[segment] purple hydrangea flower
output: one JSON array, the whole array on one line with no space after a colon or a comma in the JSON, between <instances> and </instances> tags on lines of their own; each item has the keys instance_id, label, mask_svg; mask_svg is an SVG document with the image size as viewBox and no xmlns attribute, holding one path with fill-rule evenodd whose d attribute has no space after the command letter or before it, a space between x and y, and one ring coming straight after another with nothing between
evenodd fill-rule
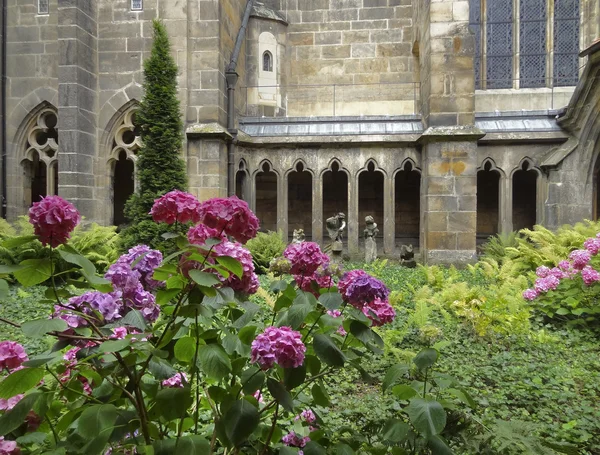
<instances>
[{"instance_id":1,"label":"purple hydrangea flower","mask_svg":"<svg viewBox=\"0 0 600 455\"><path fill-rule=\"evenodd\" d=\"M130 264L128 264L119 260L110 266L109 270L105 273L105 278L111 282L114 289L122 291L124 293L130 292L136 289L140 283L141 275L138 271L132 270Z\"/></svg>"},{"instance_id":2,"label":"purple hydrangea flower","mask_svg":"<svg viewBox=\"0 0 600 455\"><path fill-rule=\"evenodd\" d=\"M330 260L328 256L322 252L318 244L314 242L303 242L296 244L289 244L284 253L284 257L290 261L291 265L291 273L294 275L309 276L316 272L319 267L329 264Z\"/></svg>"},{"instance_id":3,"label":"purple hydrangea flower","mask_svg":"<svg viewBox=\"0 0 600 455\"><path fill-rule=\"evenodd\" d=\"M584 246L587 251L593 256L597 255L600 250L600 238L589 238L584 242Z\"/></svg>"},{"instance_id":4,"label":"purple hydrangea flower","mask_svg":"<svg viewBox=\"0 0 600 455\"><path fill-rule=\"evenodd\" d=\"M241 279L232 273L227 279L218 274L218 278L222 281L224 285L229 287L236 291L239 291L249 295L256 293L260 285L258 278L256 274L251 253L240 244L227 241L214 246L214 254L217 256L229 256L237 260L242 266L243 271Z\"/></svg>"},{"instance_id":5,"label":"purple hydrangea flower","mask_svg":"<svg viewBox=\"0 0 600 455\"><path fill-rule=\"evenodd\" d=\"M572 267L578 270L582 270L589 262L591 258L590 253L586 250L575 250L568 256L571 261Z\"/></svg>"},{"instance_id":6,"label":"purple hydrangea flower","mask_svg":"<svg viewBox=\"0 0 600 455\"><path fill-rule=\"evenodd\" d=\"M384 283L361 270L357 270L346 273L342 278L338 284L338 288L344 299L358 309L362 310L363 306L368 303L379 299L383 301L387 300L390 291L384 284Z\"/></svg>"},{"instance_id":7,"label":"purple hydrangea flower","mask_svg":"<svg viewBox=\"0 0 600 455\"><path fill-rule=\"evenodd\" d=\"M176 373L175 375L161 382L164 387L177 388L183 388L185 384L189 383L188 382L188 378L186 374L184 373Z\"/></svg>"},{"instance_id":8,"label":"purple hydrangea flower","mask_svg":"<svg viewBox=\"0 0 600 455\"><path fill-rule=\"evenodd\" d=\"M302 437L298 435L293 431L287 434L288 435L283 436L282 441L285 445L293 447L297 447L301 448L306 446L307 442L311 441L309 437Z\"/></svg>"},{"instance_id":9,"label":"purple hydrangea flower","mask_svg":"<svg viewBox=\"0 0 600 455\"><path fill-rule=\"evenodd\" d=\"M587 286L591 286L594 283L600 281L600 273L596 270L590 266L587 266L582 269L581 274L584 282Z\"/></svg>"},{"instance_id":10,"label":"purple hydrangea flower","mask_svg":"<svg viewBox=\"0 0 600 455\"><path fill-rule=\"evenodd\" d=\"M266 328L264 332L256 337L251 346L251 362L258 362L262 369L266 370L272 367L275 362L284 368L296 368L303 364L306 347L302 341L302 337L300 333L291 329L290 327L271 327Z\"/></svg>"},{"instance_id":11,"label":"purple hydrangea flower","mask_svg":"<svg viewBox=\"0 0 600 455\"><path fill-rule=\"evenodd\" d=\"M539 294L538 293L535 289L528 289L524 291L522 295L525 300L532 301L537 298Z\"/></svg>"},{"instance_id":12,"label":"purple hydrangea flower","mask_svg":"<svg viewBox=\"0 0 600 455\"><path fill-rule=\"evenodd\" d=\"M309 424L311 424L315 422L316 421L316 417L314 413L311 409L307 409L303 411L302 410L301 414L297 415L294 420L296 421L301 420Z\"/></svg>"},{"instance_id":13,"label":"purple hydrangea flower","mask_svg":"<svg viewBox=\"0 0 600 455\"><path fill-rule=\"evenodd\" d=\"M539 266L536 270L536 275L540 278L544 278L548 276L550 272L550 270L548 267L544 266Z\"/></svg>"},{"instance_id":14,"label":"purple hydrangea flower","mask_svg":"<svg viewBox=\"0 0 600 455\"><path fill-rule=\"evenodd\" d=\"M64 320L70 327L75 328L88 325L88 321L83 315L96 319L97 323L104 322L111 322L123 316L123 307L120 292L104 293L96 291L92 291L79 296L71 297L65 306L55 306L54 316ZM99 312L102 316L104 321L98 321L93 311Z\"/></svg>"},{"instance_id":15,"label":"purple hydrangea flower","mask_svg":"<svg viewBox=\"0 0 600 455\"><path fill-rule=\"evenodd\" d=\"M22 363L28 360L28 357L22 345L13 341L4 341L0 343L0 370L6 370L4 369L12 370L20 367Z\"/></svg>"},{"instance_id":16,"label":"purple hydrangea flower","mask_svg":"<svg viewBox=\"0 0 600 455\"><path fill-rule=\"evenodd\" d=\"M550 274L548 277L542 278L537 279L535 283L535 289L538 293L545 293L551 290L556 290L560 282L558 278Z\"/></svg>"}]
</instances>

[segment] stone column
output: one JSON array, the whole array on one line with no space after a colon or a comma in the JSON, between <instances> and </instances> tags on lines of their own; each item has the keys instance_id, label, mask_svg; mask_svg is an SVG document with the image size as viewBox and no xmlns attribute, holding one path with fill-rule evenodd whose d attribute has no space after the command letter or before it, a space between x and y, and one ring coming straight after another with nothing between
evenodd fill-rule
<instances>
[{"instance_id":1,"label":"stone column","mask_svg":"<svg viewBox=\"0 0 600 455\"><path fill-rule=\"evenodd\" d=\"M288 242L288 224L287 220L288 206L288 182L287 175L283 174L278 176L278 180L277 185L278 185L277 210L277 230L282 232L284 241Z\"/></svg>"},{"instance_id":2,"label":"stone column","mask_svg":"<svg viewBox=\"0 0 600 455\"><path fill-rule=\"evenodd\" d=\"M81 1L69 0L58 0L58 62L59 88L58 101L58 123L60 149L58 155L59 177L59 195L73 203L88 221L96 220L94 197L94 171L93 164L96 153L97 95L97 7L96 0Z\"/></svg>"},{"instance_id":3,"label":"stone column","mask_svg":"<svg viewBox=\"0 0 600 455\"><path fill-rule=\"evenodd\" d=\"M457 264L474 262L476 258L476 203L477 169L476 140L484 135L475 127L459 127L457 128L429 128L421 139L423 146L423 166L421 204L423 208L423 233L422 252L424 262L428 264Z\"/></svg>"},{"instance_id":4,"label":"stone column","mask_svg":"<svg viewBox=\"0 0 600 455\"><path fill-rule=\"evenodd\" d=\"M509 176L501 176L500 181L499 201L500 221L499 231L503 234L507 234L513 231L512 216L512 178Z\"/></svg>"},{"instance_id":5,"label":"stone column","mask_svg":"<svg viewBox=\"0 0 600 455\"><path fill-rule=\"evenodd\" d=\"M322 180L317 173L313 178L312 203L312 241L318 243L319 245L323 245L323 194Z\"/></svg>"},{"instance_id":6,"label":"stone column","mask_svg":"<svg viewBox=\"0 0 600 455\"><path fill-rule=\"evenodd\" d=\"M383 251L386 256L391 256L394 254L395 246L395 212L394 189L394 179L393 174L386 174L384 177L384 209L383 232L384 242L383 240L384 251Z\"/></svg>"},{"instance_id":7,"label":"stone column","mask_svg":"<svg viewBox=\"0 0 600 455\"><path fill-rule=\"evenodd\" d=\"M359 200L358 187L358 175L348 176L348 190L349 188L348 201L347 228L347 249L348 253L352 258L356 258L359 253L359 246L360 220L358 219L359 213L358 204Z\"/></svg>"}]
</instances>

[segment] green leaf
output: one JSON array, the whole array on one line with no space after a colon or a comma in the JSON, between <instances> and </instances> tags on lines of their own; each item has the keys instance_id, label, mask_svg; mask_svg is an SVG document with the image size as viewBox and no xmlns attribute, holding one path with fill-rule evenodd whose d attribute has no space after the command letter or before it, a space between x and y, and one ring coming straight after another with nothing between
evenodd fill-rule
<instances>
[{"instance_id":1,"label":"green leaf","mask_svg":"<svg viewBox=\"0 0 600 455\"><path fill-rule=\"evenodd\" d=\"M570 314L570 310L566 308L560 307L556 312L556 314L561 315L566 315Z\"/></svg>"},{"instance_id":2,"label":"green leaf","mask_svg":"<svg viewBox=\"0 0 600 455\"><path fill-rule=\"evenodd\" d=\"M122 339L118 340L109 340L101 343L98 349L100 352L109 353L118 352L130 346L131 342L131 339Z\"/></svg>"},{"instance_id":3,"label":"green leaf","mask_svg":"<svg viewBox=\"0 0 600 455\"><path fill-rule=\"evenodd\" d=\"M256 326L246 326L239 331L238 336L241 342L247 345L251 345L252 341L254 340L257 328Z\"/></svg>"},{"instance_id":4,"label":"green leaf","mask_svg":"<svg viewBox=\"0 0 600 455\"><path fill-rule=\"evenodd\" d=\"M84 272L88 275L96 275L96 269L94 265L91 261L80 254L76 250L71 247L67 245L63 245L58 251L63 260L71 264L77 265L82 268Z\"/></svg>"},{"instance_id":5,"label":"green leaf","mask_svg":"<svg viewBox=\"0 0 600 455\"><path fill-rule=\"evenodd\" d=\"M118 321L119 326L127 326L134 327L140 330L145 330L147 327L146 321L142 313L138 310L135 309L128 312L123 318Z\"/></svg>"},{"instance_id":6,"label":"green leaf","mask_svg":"<svg viewBox=\"0 0 600 455\"><path fill-rule=\"evenodd\" d=\"M13 431L22 425L26 417L33 408L38 399L43 395L39 392L35 392L27 395L18 402L12 410L4 413L4 415L0 416L0 436L4 436Z\"/></svg>"},{"instance_id":7,"label":"green leaf","mask_svg":"<svg viewBox=\"0 0 600 455\"><path fill-rule=\"evenodd\" d=\"M38 319L36 320L28 321L22 324L21 329L24 334L32 338L41 338L45 335L51 332L62 332L68 330L68 325L63 319Z\"/></svg>"},{"instance_id":8,"label":"green leaf","mask_svg":"<svg viewBox=\"0 0 600 455\"><path fill-rule=\"evenodd\" d=\"M429 438L427 442L428 446L434 454L439 455L453 455L454 453L443 439L438 435L436 435Z\"/></svg>"},{"instance_id":9,"label":"green leaf","mask_svg":"<svg viewBox=\"0 0 600 455\"><path fill-rule=\"evenodd\" d=\"M206 287L210 287L221 283L214 274L200 271L194 269L189 271L189 275L192 280L196 283L202 286Z\"/></svg>"},{"instance_id":10,"label":"green leaf","mask_svg":"<svg viewBox=\"0 0 600 455\"><path fill-rule=\"evenodd\" d=\"M353 336L365 344L370 343L373 339L373 333L370 327L363 323L355 320L350 322L350 331Z\"/></svg>"},{"instance_id":11,"label":"green leaf","mask_svg":"<svg viewBox=\"0 0 600 455\"><path fill-rule=\"evenodd\" d=\"M338 367L343 367L346 359L345 356L332 339L326 335L322 334L315 334L313 341L313 347L316 354L319 358L329 366Z\"/></svg>"},{"instance_id":12,"label":"green leaf","mask_svg":"<svg viewBox=\"0 0 600 455\"><path fill-rule=\"evenodd\" d=\"M26 392L35 387L45 375L45 370L38 368L25 368L14 372L5 378L0 384L0 398L7 399Z\"/></svg>"},{"instance_id":13,"label":"green leaf","mask_svg":"<svg viewBox=\"0 0 600 455\"><path fill-rule=\"evenodd\" d=\"M217 380L221 380L229 374L232 368L230 360L224 349L219 344L208 344L200 347L199 352L199 358L203 371L210 377Z\"/></svg>"},{"instance_id":14,"label":"green leaf","mask_svg":"<svg viewBox=\"0 0 600 455\"><path fill-rule=\"evenodd\" d=\"M23 362L23 366L33 368L45 365L56 360L62 359L62 354L58 352L49 355L45 354L39 355L31 358L27 361Z\"/></svg>"},{"instance_id":15,"label":"green leaf","mask_svg":"<svg viewBox=\"0 0 600 455\"><path fill-rule=\"evenodd\" d=\"M382 439L389 442L394 443L399 443L403 441L407 438L410 428L408 424L398 419L390 419L386 421L382 430Z\"/></svg>"},{"instance_id":16,"label":"green leaf","mask_svg":"<svg viewBox=\"0 0 600 455\"><path fill-rule=\"evenodd\" d=\"M227 256L217 256L216 259L217 262L239 278L242 278L243 274L243 269L241 263L237 260L231 257Z\"/></svg>"},{"instance_id":17,"label":"green leaf","mask_svg":"<svg viewBox=\"0 0 600 455\"><path fill-rule=\"evenodd\" d=\"M326 455L326 451L325 450L321 445L314 441L309 441L306 445L302 450L303 450L304 455Z\"/></svg>"},{"instance_id":18,"label":"green leaf","mask_svg":"<svg viewBox=\"0 0 600 455\"><path fill-rule=\"evenodd\" d=\"M341 294L334 292L328 292L321 295L318 300L323 306L329 310L333 310L338 309L342 306L343 300Z\"/></svg>"},{"instance_id":19,"label":"green leaf","mask_svg":"<svg viewBox=\"0 0 600 455\"><path fill-rule=\"evenodd\" d=\"M308 372L313 376L319 374L321 370L321 363L317 357L309 354L305 356L305 361L304 363L307 367Z\"/></svg>"},{"instance_id":20,"label":"green leaf","mask_svg":"<svg viewBox=\"0 0 600 455\"><path fill-rule=\"evenodd\" d=\"M77 425L78 433L86 439L93 439L101 433L106 431L106 441L111 434L107 430L112 428L117 418L117 408L111 404L103 404L101 405L92 405L85 408L78 420Z\"/></svg>"},{"instance_id":21,"label":"green leaf","mask_svg":"<svg viewBox=\"0 0 600 455\"><path fill-rule=\"evenodd\" d=\"M187 415L189 407L193 404L193 399L190 388L191 387L187 386L182 388L166 388L157 392L155 399L156 403L155 408L159 415L169 421L177 419Z\"/></svg>"},{"instance_id":22,"label":"green leaf","mask_svg":"<svg viewBox=\"0 0 600 455\"><path fill-rule=\"evenodd\" d=\"M419 394L413 387L406 385L401 384L393 387L391 392L400 400L408 400Z\"/></svg>"},{"instance_id":23,"label":"green leaf","mask_svg":"<svg viewBox=\"0 0 600 455\"><path fill-rule=\"evenodd\" d=\"M355 455L355 451L348 445L343 443L339 443L334 446L334 454L337 455Z\"/></svg>"},{"instance_id":24,"label":"green leaf","mask_svg":"<svg viewBox=\"0 0 600 455\"><path fill-rule=\"evenodd\" d=\"M258 368L253 366L248 368L242 373L241 378L244 393L249 394L254 394L256 391L261 389L264 383L266 375Z\"/></svg>"},{"instance_id":25,"label":"green leaf","mask_svg":"<svg viewBox=\"0 0 600 455\"><path fill-rule=\"evenodd\" d=\"M287 320L286 325L292 326L290 327L295 330L301 326L304 323L307 316L313 309L312 305L308 304L294 304L287 310Z\"/></svg>"},{"instance_id":26,"label":"green leaf","mask_svg":"<svg viewBox=\"0 0 600 455\"><path fill-rule=\"evenodd\" d=\"M242 399L235 402L224 415L223 419L226 435L230 442L235 446L241 445L254 431L258 426L260 422L260 416L256 407L246 400Z\"/></svg>"},{"instance_id":27,"label":"green leaf","mask_svg":"<svg viewBox=\"0 0 600 455\"><path fill-rule=\"evenodd\" d=\"M156 297L156 303L161 306L166 304L168 303L176 296L180 293L180 289L162 289L157 292Z\"/></svg>"},{"instance_id":28,"label":"green leaf","mask_svg":"<svg viewBox=\"0 0 600 455\"><path fill-rule=\"evenodd\" d=\"M279 382L272 378L267 378L267 386L269 391L274 398L288 411L293 412L294 408L293 404L293 400L291 396L283 384Z\"/></svg>"},{"instance_id":29,"label":"green leaf","mask_svg":"<svg viewBox=\"0 0 600 455\"><path fill-rule=\"evenodd\" d=\"M17 442L22 445L25 444L42 444L46 439L49 435L43 432L35 432L31 433L28 433L16 439Z\"/></svg>"},{"instance_id":30,"label":"green leaf","mask_svg":"<svg viewBox=\"0 0 600 455\"><path fill-rule=\"evenodd\" d=\"M461 402L465 404L471 408L475 408L477 407L477 403L475 401L471 396L466 390L461 388L462 389L449 388L447 391L451 394L458 398Z\"/></svg>"},{"instance_id":31,"label":"green leaf","mask_svg":"<svg viewBox=\"0 0 600 455\"><path fill-rule=\"evenodd\" d=\"M7 298L9 289L8 283L5 280L1 279L0 280L0 300L3 300Z\"/></svg>"},{"instance_id":32,"label":"green leaf","mask_svg":"<svg viewBox=\"0 0 600 455\"><path fill-rule=\"evenodd\" d=\"M301 365L300 367L294 368L284 368L284 383L287 389L291 390L303 384L306 378L307 370L305 365Z\"/></svg>"},{"instance_id":33,"label":"green leaf","mask_svg":"<svg viewBox=\"0 0 600 455\"><path fill-rule=\"evenodd\" d=\"M196 340L191 337L187 336L179 339L176 343L174 347L174 352L175 356L179 361L183 362L190 363L194 357L196 348Z\"/></svg>"},{"instance_id":34,"label":"green leaf","mask_svg":"<svg viewBox=\"0 0 600 455\"><path fill-rule=\"evenodd\" d=\"M52 271L52 263L50 259L46 258L42 259L28 259L21 262L22 268L17 271L13 272L14 276L18 280L20 284L26 287L33 286L45 282L51 277Z\"/></svg>"},{"instance_id":35,"label":"green leaf","mask_svg":"<svg viewBox=\"0 0 600 455\"><path fill-rule=\"evenodd\" d=\"M316 404L323 407L327 407L330 406L330 400L326 391L321 384L314 384L311 390L313 398Z\"/></svg>"},{"instance_id":36,"label":"green leaf","mask_svg":"<svg viewBox=\"0 0 600 455\"><path fill-rule=\"evenodd\" d=\"M437 361L438 357L438 351L432 348L425 348L417 354L413 361L420 371L430 367Z\"/></svg>"},{"instance_id":37,"label":"green leaf","mask_svg":"<svg viewBox=\"0 0 600 455\"><path fill-rule=\"evenodd\" d=\"M270 286L269 291L273 293L276 293L284 291L288 288L289 284L288 282L281 280L277 280L279 281L273 281Z\"/></svg>"},{"instance_id":38,"label":"green leaf","mask_svg":"<svg viewBox=\"0 0 600 455\"><path fill-rule=\"evenodd\" d=\"M38 239L37 235L30 235L28 236L21 236L8 239L4 240L2 246L7 249L13 249L20 246L30 242ZM6 272L0 272L1 274Z\"/></svg>"},{"instance_id":39,"label":"green leaf","mask_svg":"<svg viewBox=\"0 0 600 455\"><path fill-rule=\"evenodd\" d=\"M405 409L413 426L427 439L440 433L444 428L446 424L446 413L441 404L434 400L428 400L420 398L413 398Z\"/></svg>"},{"instance_id":40,"label":"green leaf","mask_svg":"<svg viewBox=\"0 0 600 455\"><path fill-rule=\"evenodd\" d=\"M162 359L154 357L150 361L148 367L149 370L156 379L160 381L167 379L175 375L177 372L171 365L171 364Z\"/></svg>"}]
</instances>

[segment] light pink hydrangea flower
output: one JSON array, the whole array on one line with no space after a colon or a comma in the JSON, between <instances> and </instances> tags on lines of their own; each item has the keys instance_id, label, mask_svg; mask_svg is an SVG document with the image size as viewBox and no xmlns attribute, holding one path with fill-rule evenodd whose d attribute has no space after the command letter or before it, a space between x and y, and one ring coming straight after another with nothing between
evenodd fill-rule
<instances>
[{"instance_id":1,"label":"light pink hydrangea flower","mask_svg":"<svg viewBox=\"0 0 600 455\"><path fill-rule=\"evenodd\" d=\"M532 301L537 298L539 294L538 293L535 289L528 289L524 291L522 295L525 300Z\"/></svg>"},{"instance_id":2,"label":"light pink hydrangea flower","mask_svg":"<svg viewBox=\"0 0 600 455\"><path fill-rule=\"evenodd\" d=\"M216 229L211 228L201 223L199 223L188 230L187 236L189 243L199 245L204 245L209 238L215 238L219 239L226 240L226 237L224 233L222 233Z\"/></svg>"},{"instance_id":3,"label":"light pink hydrangea flower","mask_svg":"<svg viewBox=\"0 0 600 455\"><path fill-rule=\"evenodd\" d=\"M251 362L257 362L263 370L269 369L276 363L285 368L297 368L303 364L306 347L302 341L302 337L300 333L291 329L290 327L271 327L266 328L264 332L256 337L252 343L251 348Z\"/></svg>"},{"instance_id":4,"label":"light pink hydrangea flower","mask_svg":"<svg viewBox=\"0 0 600 455\"><path fill-rule=\"evenodd\" d=\"M582 278L584 282L587 286L591 286L594 283L600 281L600 273L596 270L590 266L587 266L583 268L581 272Z\"/></svg>"},{"instance_id":5,"label":"light pink hydrangea flower","mask_svg":"<svg viewBox=\"0 0 600 455\"><path fill-rule=\"evenodd\" d=\"M589 262L591 258L590 253L586 250L575 250L568 256L571 261L572 267L578 270L582 270Z\"/></svg>"},{"instance_id":6,"label":"light pink hydrangea flower","mask_svg":"<svg viewBox=\"0 0 600 455\"><path fill-rule=\"evenodd\" d=\"M4 439L4 437L0 436L0 455L20 455L21 453L20 449L17 447L17 443L14 441L9 441Z\"/></svg>"},{"instance_id":7,"label":"light pink hydrangea flower","mask_svg":"<svg viewBox=\"0 0 600 455\"><path fill-rule=\"evenodd\" d=\"M19 394L15 396L8 399L0 399L0 411L8 411L14 408L14 407L24 396L23 394Z\"/></svg>"},{"instance_id":8,"label":"light pink hydrangea flower","mask_svg":"<svg viewBox=\"0 0 600 455\"><path fill-rule=\"evenodd\" d=\"M556 290L559 284L560 284L560 280L556 277L552 275L550 275L544 278L538 278L535 283L534 287L538 294L547 292L550 290Z\"/></svg>"},{"instance_id":9,"label":"light pink hydrangea flower","mask_svg":"<svg viewBox=\"0 0 600 455\"><path fill-rule=\"evenodd\" d=\"M0 343L0 370L8 369L9 370L13 370L20 367L22 363L28 360L28 357L22 345L13 341L4 341Z\"/></svg>"},{"instance_id":10,"label":"light pink hydrangea flower","mask_svg":"<svg viewBox=\"0 0 600 455\"><path fill-rule=\"evenodd\" d=\"M315 422L316 421L316 417L314 413L311 409L306 409L301 412L301 414L297 415L294 420L296 421L301 420L309 424L311 424Z\"/></svg>"},{"instance_id":11,"label":"light pink hydrangea flower","mask_svg":"<svg viewBox=\"0 0 600 455\"><path fill-rule=\"evenodd\" d=\"M550 271L550 270L548 267L544 266L539 266L536 270L536 275L540 278L544 278L549 275Z\"/></svg>"},{"instance_id":12,"label":"light pink hydrangea flower","mask_svg":"<svg viewBox=\"0 0 600 455\"><path fill-rule=\"evenodd\" d=\"M251 253L240 244L233 242L226 241L214 246L214 256L228 256L237 260L242 266L243 271L241 279L232 273L227 279L218 274L217 276L223 283L223 285L231 288L236 291L239 291L249 295L255 294L260 286L258 278L256 274Z\"/></svg>"},{"instance_id":13,"label":"light pink hydrangea flower","mask_svg":"<svg viewBox=\"0 0 600 455\"><path fill-rule=\"evenodd\" d=\"M232 237L239 242L244 244L249 240L256 237L259 227L259 220L250 209L247 203L236 196L232 196L227 198L215 198L202 202L198 210L200 221L210 228L216 229L219 232L223 232L227 235Z\"/></svg>"},{"instance_id":14,"label":"light pink hydrangea flower","mask_svg":"<svg viewBox=\"0 0 600 455\"><path fill-rule=\"evenodd\" d=\"M29 211L29 221L33 225L35 233L44 246L49 245L54 248L66 242L81 219L80 215L75 206L58 196L47 196L40 201L33 204Z\"/></svg>"},{"instance_id":15,"label":"light pink hydrangea flower","mask_svg":"<svg viewBox=\"0 0 600 455\"><path fill-rule=\"evenodd\" d=\"M285 445L293 447L297 447L301 448L306 446L306 444L310 441L310 437L302 437L298 435L293 431L287 434L288 435L283 436L282 441Z\"/></svg>"},{"instance_id":16,"label":"light pink hydrangea flower","mask_svg":"<svg viewBox=\"0 0 600 455\"><path fill-rule=\"evenodd\" d=\"M162 196L154 201L154 205L149 213L155 222L163 222L167 224L174 224L175 222L184 223L192 222L196 223L200 221L200 217L198 211L200 204L196 197L189 193L178 190L174 190Z\"/></svg>"},{"instance_id":17,"label":"light pink hydrangea flower","mask_svg":"<svg viewBox=\"0 0 600 455\"><path fill-rule=\"evenodd\" d=\"M597 255L600 250L600 238L589 238L584 242L584 246L587 251L593 256Z\"/></svg>"},{"instance_id":18,"label":"light pink hydrangea flower","mask_svg":"<svg viewBox=\"0 0 600 455\"><path fill-rule=\"evenodd\" d=\"M162 381L162 385L165 387L176 388L183 388L185 384L189 383L188 382L187 374L183 373L176 373L175 375L167 379Z\"/></svg>"}]
</instances>

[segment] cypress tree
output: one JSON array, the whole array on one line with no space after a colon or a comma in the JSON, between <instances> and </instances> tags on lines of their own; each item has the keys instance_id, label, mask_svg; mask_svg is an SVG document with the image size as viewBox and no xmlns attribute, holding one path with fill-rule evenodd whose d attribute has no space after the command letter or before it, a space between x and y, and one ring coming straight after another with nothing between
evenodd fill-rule
<instances>
[{"instance_id":1,"label":"cypress tree","mask_svg":"<svg viewBox=\"0 0 600 455\"><path fill-rule=\"evenodd\" d=\"M125 211L130 223L122 232L122 244L125 249L140 243L144 243L154 248L165 245L160 235L169 230L167 225L158 225L152 221L149 212L155 199L170 191L177 189L185 191L187 187L186 165L181 157L183 125L180 114L180 105L177 96L177 67L170 53L170 44L165 25L155 19L153 23L154 30L153 45L150 57L144 63L144 96L139 110L136 114L136 123L140 126L142 145L138 153L136 176L138 183L138 192L132 195L126 204Z\"/></svg>"}]
</instances>

